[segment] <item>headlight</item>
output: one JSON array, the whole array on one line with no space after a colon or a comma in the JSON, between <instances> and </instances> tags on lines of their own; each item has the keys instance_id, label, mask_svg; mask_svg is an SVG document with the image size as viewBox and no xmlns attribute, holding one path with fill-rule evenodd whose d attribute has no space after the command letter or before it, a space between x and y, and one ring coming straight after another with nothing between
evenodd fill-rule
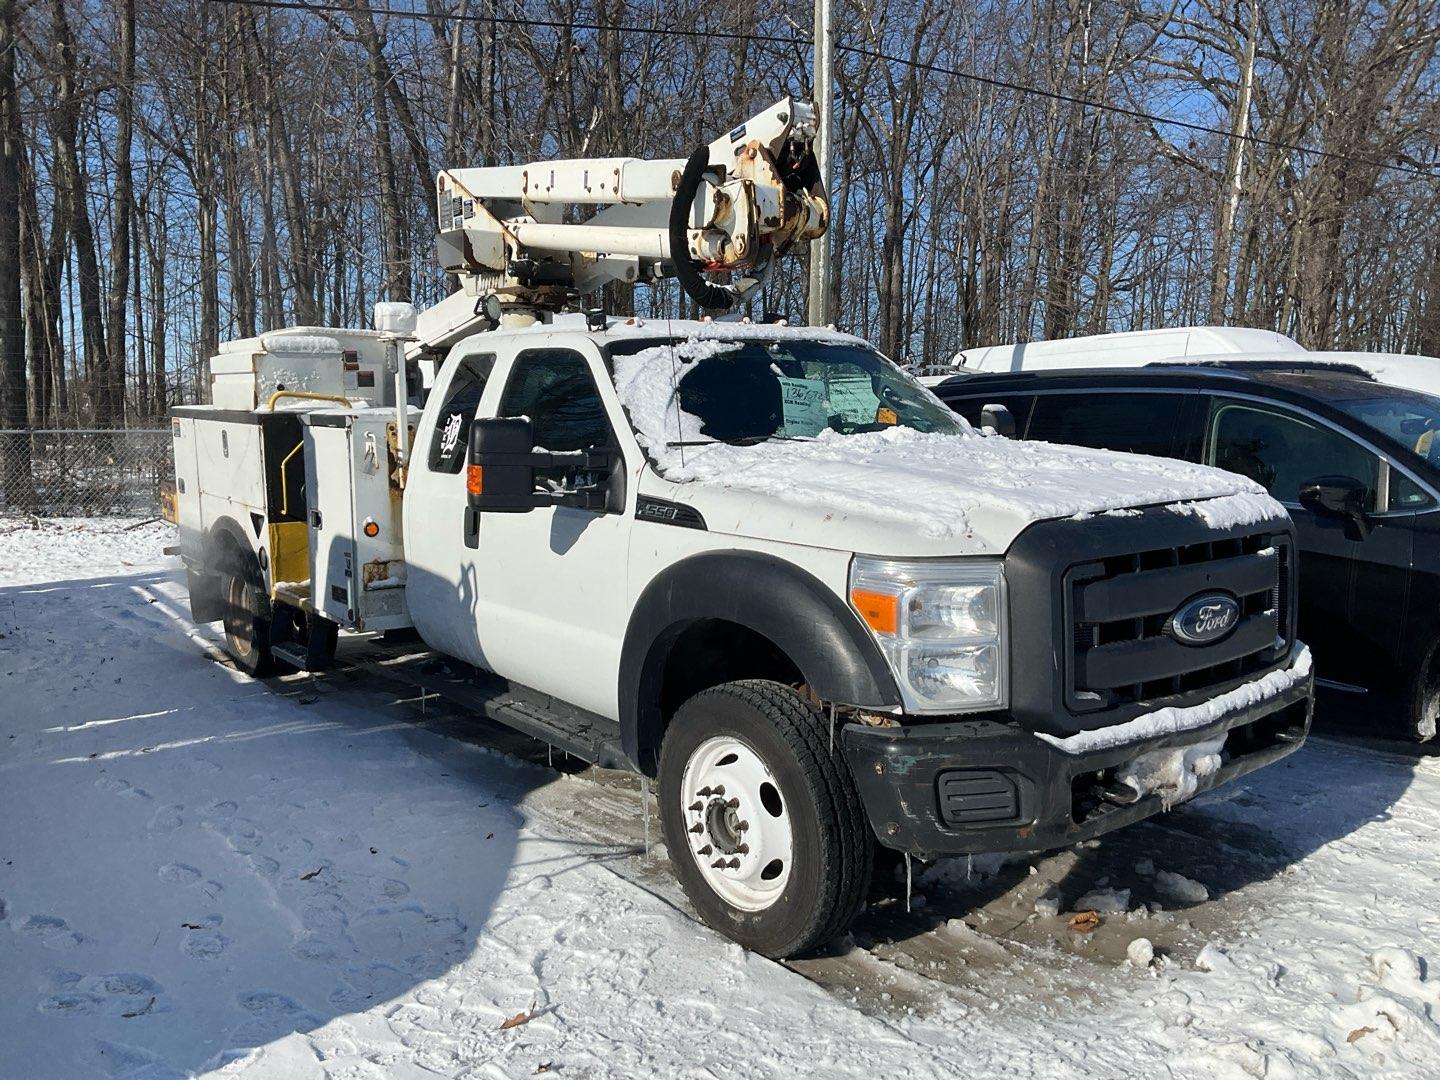
<instances>
[{"instance_id":1,"label":"headlight","mask_svg":"<svg viewBox=\"0 0 1440 1080\"><path fill-rule=\"evenodd\" d=\"M896 677L907 712L944 713L1003 708L1007 702L1007 627L1003 572L999 561L905 561L855 557L851 567L849 600L874 635Z\"/></svg>"}]
</instances>

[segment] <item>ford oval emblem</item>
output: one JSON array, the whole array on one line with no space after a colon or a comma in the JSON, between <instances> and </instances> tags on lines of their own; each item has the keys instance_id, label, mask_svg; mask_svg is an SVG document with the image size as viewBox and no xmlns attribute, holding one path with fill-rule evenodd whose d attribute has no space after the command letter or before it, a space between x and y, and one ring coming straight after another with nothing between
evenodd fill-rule
<instances>
[{"instance_id":1,"label":"ford oval emblem","mask_svg":"<svg viewBox=\"0 0 1440 1080\"><path fill-rule=\"evenodd\" d=\"M1235 597L1222 593L1207 593L1193 597L1180 606L1167 621L1167 630L1176 640L1185 645L1198 646L1213 644L1229 635L1239 623L1240 607Z\"/></svg>"}]
</instances>

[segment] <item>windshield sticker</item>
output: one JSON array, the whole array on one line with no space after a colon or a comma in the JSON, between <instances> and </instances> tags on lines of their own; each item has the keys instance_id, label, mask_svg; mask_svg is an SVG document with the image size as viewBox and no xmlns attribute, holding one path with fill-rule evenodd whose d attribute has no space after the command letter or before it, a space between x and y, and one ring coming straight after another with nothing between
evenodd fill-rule
<instances>
[{"instance_id":1,"label":"windshield sticker","mask_svg":"<svg viewBox=\"0 0 1440 1080\"><path fill-rule=\"evenodd\" d=\"M878 401L870 376L865 374L834 377L829 381L828 392L830 412L839 416L849 423L872 423Z\"/></svg>"},{"instance_id":2,"label":"windshield sticker","mask_svg":"<svg viewBox=\"0 0 1440 1080\"><path fill-rule=\"evenodd\" d=\"M777 376L782 396L784 434L788 436L815 437L829 425L825 405L825 383L821 380Z\"/></svg>"}]
</instances>

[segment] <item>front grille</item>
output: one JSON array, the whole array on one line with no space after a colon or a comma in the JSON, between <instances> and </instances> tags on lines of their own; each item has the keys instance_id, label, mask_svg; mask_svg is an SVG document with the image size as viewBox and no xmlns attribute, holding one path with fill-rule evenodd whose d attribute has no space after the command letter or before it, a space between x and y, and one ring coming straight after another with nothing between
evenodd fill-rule
<instances>
[{"instance_id":1,"label":"front grille","mask_svg":"<svg viewBox=\"0 0 1440 1080\"><path fill-rule=\"evenodd\" d=\"M1067 576L1068 619L1072 627L1068 687L1069 705L1077 712L1164 700L1244 678L1273 663L1288 645L1289 617L1290 542L1286 534L1258 533L1119 555L1072 567ZM1196 595L1210 592L1224 593L1238 601L1239 615L1235 628L1220 641L1204 645L1183 644L1166 633L1166 624L1177 608Z\"/></svg>"}]
</instances>

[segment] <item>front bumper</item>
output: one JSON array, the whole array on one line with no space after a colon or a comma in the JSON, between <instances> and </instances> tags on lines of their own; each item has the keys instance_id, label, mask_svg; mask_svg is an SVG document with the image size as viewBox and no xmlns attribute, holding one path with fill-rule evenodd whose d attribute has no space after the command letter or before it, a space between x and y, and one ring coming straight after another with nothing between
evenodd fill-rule
<instances>
[{"instance_id":1,"label":"front bumper","mask_svg":"<svg viewBox=\"0 0 1440 1080\"><path fill-rule=\"evenodd\" d=\"M1226 736L1222 769L1199 780L1199 791L1209 790L1286 756L1302 746L1311 721L1313 678L1308 675L1286 689L1253 704L1236 707L1206 726L1080 754L1072 753L1013 725L986 719L879 729L852 722L842 730L842 744L875 835L883 845L920 857L969 853L1048 850L1086 840L1148 817L1167 807L1160 795L1150 795L1124 806L1101 795L1118 767L1147 751L1191 744Z\"/></svg>"}]
</instances>

